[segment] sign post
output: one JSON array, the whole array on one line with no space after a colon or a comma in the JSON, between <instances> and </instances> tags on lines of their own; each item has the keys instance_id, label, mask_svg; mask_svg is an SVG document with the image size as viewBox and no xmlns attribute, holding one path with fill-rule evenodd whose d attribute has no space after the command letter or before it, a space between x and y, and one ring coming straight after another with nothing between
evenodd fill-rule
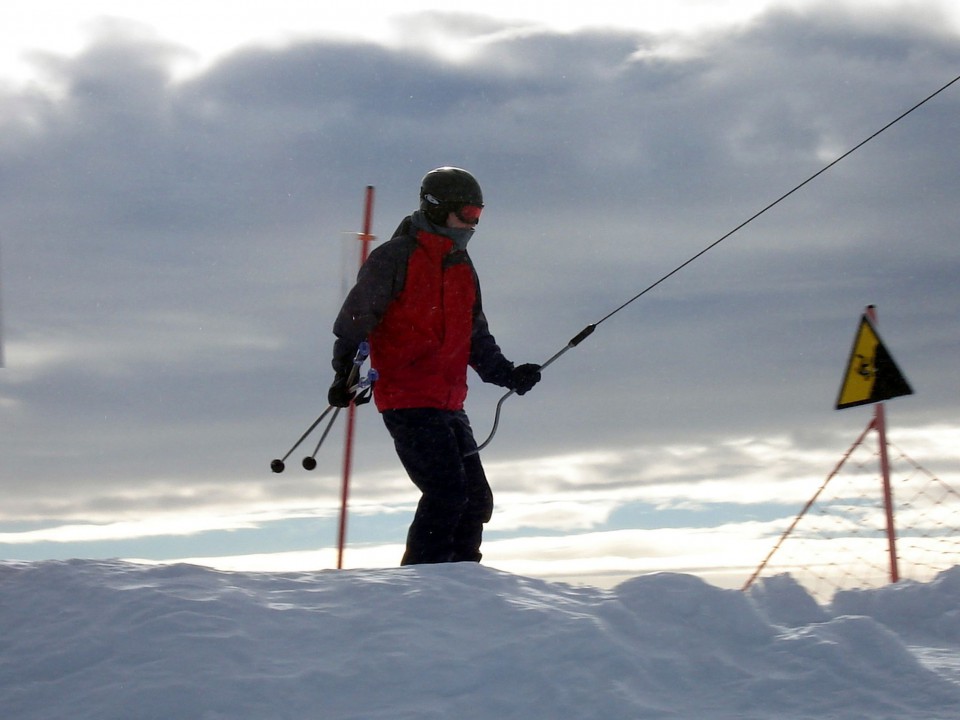
<instances>
[{"instance_id":1,"label":"sign post","mask_svg":"<svg viewBox=\"0 0 960 720\"><path fill-rule=\"evenodd\" d=\"M863 314L854 342L836 405L837 410L876 402L874 416L870 426L878 433L879 456L882 478L889 560L890 583L898 582L899 576L893 503L893 495L890 477L884 400L914 392L882 342L875 328L876 320L876 307L870 304Z\"/></svg>"}]
</instances>

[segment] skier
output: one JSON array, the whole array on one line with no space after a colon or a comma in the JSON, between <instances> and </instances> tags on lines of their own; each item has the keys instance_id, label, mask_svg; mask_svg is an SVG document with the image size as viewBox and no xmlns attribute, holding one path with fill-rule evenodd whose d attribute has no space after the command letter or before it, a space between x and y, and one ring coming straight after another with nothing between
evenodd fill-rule
<instances>
[{"instance_id":1,"label":"skier","mask_svg":"<svg viewBox=\"0 0 960 720\"><path fill-rule=\"evenodd\" d=\"M468 417L462 408L467 394L467 366L473 367L482 380L524 394L540 380L540 365L530 363L517 366L505 358L490 331L482 309L478 277L466 249L484 208L481 187L471 173L457 167L441 167L426 173L421 182L419 210L404 218L390 240L372 251L335 320L333 362L335 377L327 395L331 406L347 407L354 396L346 383L358 345L369 341L371 366L379 373L373 397L405 470L422 494L407 536L402 565L480 560L483 525L491 519L494 499L480 460Z\"/></svg>"}]
</instances>

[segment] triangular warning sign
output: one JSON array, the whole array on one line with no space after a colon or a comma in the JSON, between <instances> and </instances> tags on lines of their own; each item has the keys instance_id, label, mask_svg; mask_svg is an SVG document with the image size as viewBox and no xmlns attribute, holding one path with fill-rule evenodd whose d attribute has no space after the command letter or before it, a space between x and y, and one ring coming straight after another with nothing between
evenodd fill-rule
<instances>
[{"instance_id":1,"label":"triangular warning sign","mask_svg":"<svg viewBox=\"0 0 960 720\"><path fill-rule=\"evenodd\" d=\"M880 339L868 317L865 313L861 319L835 409L840 409L879 402L895 397L912 394L912 389Z\"/></svg>"}]
</instances>

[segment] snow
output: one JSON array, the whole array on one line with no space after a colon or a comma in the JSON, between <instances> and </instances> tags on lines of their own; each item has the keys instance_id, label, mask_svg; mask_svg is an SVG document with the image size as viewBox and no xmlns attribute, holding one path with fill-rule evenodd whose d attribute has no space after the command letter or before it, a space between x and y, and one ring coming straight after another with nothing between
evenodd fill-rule
<instances>
[{"instance_id":1,"label":"snow","mask_svg":"<svg viewBox=\"0 0 960 720\"><path fill-rule=\"evenodd\" d=\"M880 589L840 593L829 606L819 605L787 575L764 580L748 593L718 588L690 575L666 573L637 577L610 589L551 583L472 564L295 573L225 572L187 564L155 566L118 561L77 560L64 562L0 562L0 713L5 720L42 719L352 720L515 719L531 720L677 718L703 720L886 718L952 720L960 716L960 567L942 573L929 583L903 582Z\"/></svg>"}]
</instances>

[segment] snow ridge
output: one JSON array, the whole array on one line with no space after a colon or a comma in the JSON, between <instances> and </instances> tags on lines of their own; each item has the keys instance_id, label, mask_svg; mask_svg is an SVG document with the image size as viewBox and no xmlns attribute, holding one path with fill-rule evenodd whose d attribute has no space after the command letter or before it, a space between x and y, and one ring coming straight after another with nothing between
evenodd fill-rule
<instances>
[{"instance_id":1,"label":"snow ridge","mask_svg":"<svg viewBox=\"0 0 960 720\"><path fill-rule=\"evenodd\" d=\"M677 718L707 720L883 718L941 720L958 716L960 652L960 567L927 584L903 583L879 590L838 595L831 607L821 607L787 576L762 582L749 594L714 587L693 576L666 573L634 578L611 590L548 583L471 564L295 573L229 573L191 565L147 566L122 561L0 562L0 704L5 720L56 718L109 720L378 719L404 720L461 719Z\"/></svg>"}]
</instances>

